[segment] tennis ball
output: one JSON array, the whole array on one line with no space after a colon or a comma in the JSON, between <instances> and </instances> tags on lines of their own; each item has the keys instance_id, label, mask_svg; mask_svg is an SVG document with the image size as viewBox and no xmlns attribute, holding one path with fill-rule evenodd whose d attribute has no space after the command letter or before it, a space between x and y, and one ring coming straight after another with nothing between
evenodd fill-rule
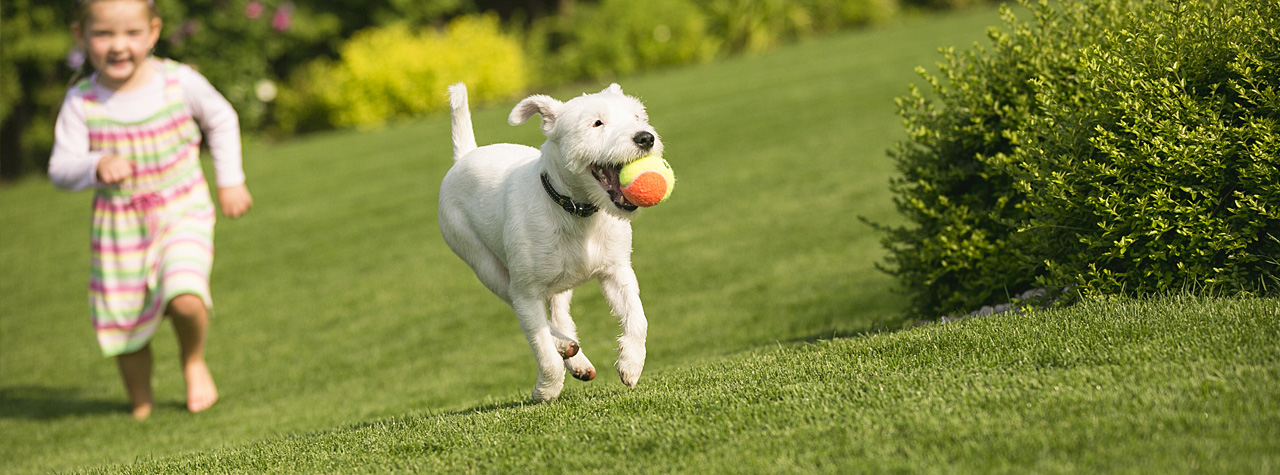
<instances>
[{"instance_id":1,"label":"tennis ball","mask_svg":"<svg viewBox=\"0 0 1280 475\"><path fill-rule=\"evenodd\" d=\"M662 157L650 155L633 161L622 167L619 173L619 179L623 196L633 204L642 207L648 207L656 205L669 197L676 181L671 167Z\"/></svg>"}]
</instances>

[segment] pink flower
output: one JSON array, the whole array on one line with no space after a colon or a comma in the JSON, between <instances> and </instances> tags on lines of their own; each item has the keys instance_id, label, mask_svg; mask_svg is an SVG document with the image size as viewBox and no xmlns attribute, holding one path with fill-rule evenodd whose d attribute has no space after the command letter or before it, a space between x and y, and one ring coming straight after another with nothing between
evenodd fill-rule
<instances>
[{"instance_id":1,"label":"pink flower","mask_svg":"<svg viewBox=\"0 0 1280 475\"><path fill-rule=\"evenodd\" d=\"M252 0L245 6L245 16L251 19L257 19L264 13L265 7L259 0Z\"/></svg>"},{"instance_id":2,"label":"pink flower","mask_svg":"<svg viewBox=\"0 0 1280 475\"><path fill-rule=\"evenodd\" d=\"M73 70L77 70L85 63L86 59L85 51L78 46L74 46L70 51L69 49L66 59L66 65Z\"/></svg>"},{"instance_id":3,"label":"pink flower","mask_svg":"<svg viewBox=\"0 0 1280 475\"><path fill-rule=\"evenodd\" d=\"M201 27L200 23L196 20L190 19L184 22L180 27L172 30L169 36L169 41L176 45L180 45L187 39L194 36L200 31Z\"/></svg>"},{"instance_id":4,"label":"pink flower","mask_svg":"<svg viewBox=\"0 0 1280 475\"><path fill-rule=\"evenodd\" d=\"M272 18L272 26L276 31L281 32L287 31L290 27L293 14L293 6L292 2L286 2L277 9Z\"/></svg>"}]
</instances>

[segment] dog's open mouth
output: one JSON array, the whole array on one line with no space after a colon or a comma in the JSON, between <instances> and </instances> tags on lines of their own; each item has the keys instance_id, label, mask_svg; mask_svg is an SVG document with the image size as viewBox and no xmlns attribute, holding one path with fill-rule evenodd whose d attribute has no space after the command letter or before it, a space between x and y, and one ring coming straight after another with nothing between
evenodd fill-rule
<instances>
[{"instance_id":1,"label":"dog's open mouth","mask_svg":"<svg viewBox=\"0 0 1280 475\"><path fill-rule=\"evenodd\" d=\"M614 205L619 208L628 211L635 211L638 207L627 200L621 191L621 187L619 174L622 167L620 165L602 164L591 164L589 168L593 176L604 190L607 192Z\"/></svg>"}]
</instances>

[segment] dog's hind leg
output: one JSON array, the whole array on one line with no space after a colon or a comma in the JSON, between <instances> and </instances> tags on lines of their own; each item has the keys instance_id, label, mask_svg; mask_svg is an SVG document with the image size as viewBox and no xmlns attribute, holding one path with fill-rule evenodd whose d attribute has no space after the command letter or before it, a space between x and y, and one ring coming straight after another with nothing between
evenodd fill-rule
<instances>
[{"instance_id":1,"label":"dog's hind leg","mask_svg":"<svg viewBox=\"0 0 1280 475\"><path fill-rule=\"evenodd\" d=\"M508 269L495 253L485 246L479 236L471 226L465 214L455 209L441 207L439 215L442 233L446 242L454 252L466 262L484 286L504 301L510 304L510 275Z\"/></svg>"},{"instance_id":2,"label":"dog's hind leg","mask_svg":"<svg viewBox=\"0 0 1280 475\"><path fill-rule=\"evenodd\" d=\"M516 313L521 327L538 363L538 376L531 396L535 402L544 402L556 399L564 387L565 369L562 357L556 347L556 337L552 335L551 328L547 318L546 303L542 298L525 295L513 294L512 306Z\"/></svg>"},{"instance_id":3,"label":"dog's hind leg","mask_svg":"<svg viewBox=\"0 0 1280 475\"><path fill-rule=\"evenodd\" d=\"M492 292L506 302L511 303L510 290L510 277L508 269L494 254L486 251L475 253L471 258L469 263L480 281Z\"/></svg>"},{"instance_id":4,"label":"dog's hind leg","mask_svg":"<svg viewBox=\"0 0 1280 475\"><path fill-rule=\"evenodd\" d=\"M564 358L569 358L581 351L577 339L576 326L570 315L570 304L573 290L571 289L552 296L549 302L551 331L557 339L557 349Z\"/></svg>"},{"instance_id":5,"label":"dog's hind leg","mask_svg":"<svg viewBox=\"0 0 1280 475\"><path fill-rule=\"evenodd\" d=\"M576 326L571 317L570 308L572 289L552 296L550 300L550 319L551 331L557 339L557 348L564 360L565 368L576 378L583 381L589 381L595 378L596 373L593 366L582 351L577 337Z\"/></svg>"}]
</instances>

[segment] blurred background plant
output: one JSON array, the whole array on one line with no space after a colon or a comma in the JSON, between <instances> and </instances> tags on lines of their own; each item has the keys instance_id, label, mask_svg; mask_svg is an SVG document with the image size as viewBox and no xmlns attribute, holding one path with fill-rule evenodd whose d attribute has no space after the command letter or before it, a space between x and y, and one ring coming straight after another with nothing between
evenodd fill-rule
<instances>
[{"instance_id":1,"label":"blurred background plant","mask_svg":"<svg viewBox=\"0 0 1280 475\"><path fill-rule=\"evenodd\" d=\"M718 40L710 34L710 17L689 0L656 0L642 3L625 0L603 0L599 3L581 4L561 15L546 17L533 22L527 32L527 52L537 66L539 83L551 84L582 79L603 79L668 65L703 62L714 57L720 46Z\"/></svg>"},{"instance_id":2,"label":"blurred background plant","mask_svg":"<svg viewBox=\"0 0 1280 475\"><path fill-rule=\"evenodd\" d=\"M365 128L380 125L392 119L412 117L433 111L447 109L447 96L443 93L449 85L460 81L467 82L471 101L481 102L513 95L525 89L528 75L518 39L502 33L497 15L465 16L453 20L444 31L414 30L408 24L399 22L358 32L341 48L339 61L333 62L320 58L305 67L305 74L297 75L280 102L277 117L279 130L289 133L332 126Z\"/></svg>"},{"instance_id":3,"label":"blurred background plant","mask_svg":"<svg viewBox=\"0 0 1280 475\"><path fill-rule=\"evenodd\" d=\"M338 0L319 2L283 0L156 0L165 24L156 53L194 66L231 101L240 115L242 131L250 138L283 137L302 132L345 127L374 127L389 120L417 116L442 108L445 83L467 80L477 103L513 98L531 87L545 87L581 80L601 80L667 66L703 62L728 55L757 52L823 32L876 24L914 11L955 8L985 0L659 0L644 3L621 0ZM70 78L83 59L68 31L77 3L6 0L0 4L4 40L0 53L0 181L44 171L53 142L53 126Z\"/></svg>"},{"instance_id":4,"label":"blurred background plant","mask_svg":"<svg viewBox=\"0 0 1280 475\"><path fill-rule=\"evenodd\" d=\"M259 88L259 84L276 84L295 67L317 54L324 54L338 44L329 43L341 33L342 23L338 12L316 10L290 1L268 0L199 0L193 1L161 0L157 6L164 18L163 40L156 47L157 56L174 58L196 67L236 107L244 131L257 131L268 120L269 106L274 98L268 85Z\"/></svg>"}]
</instances>

